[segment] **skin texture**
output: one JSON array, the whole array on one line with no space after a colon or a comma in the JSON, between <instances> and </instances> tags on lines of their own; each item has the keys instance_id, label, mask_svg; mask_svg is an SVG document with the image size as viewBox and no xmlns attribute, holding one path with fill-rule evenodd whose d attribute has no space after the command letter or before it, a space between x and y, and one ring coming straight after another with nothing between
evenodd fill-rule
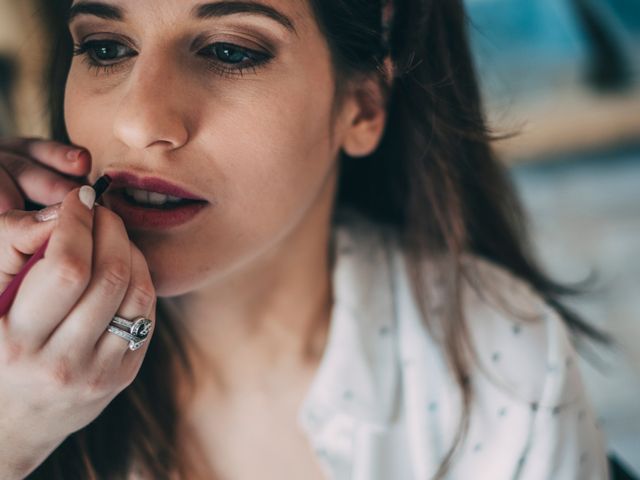
<instances>
[{"instance_id":1,"label":"skin texture","mask_svg":"<svg viewBox=\"0 0 640 480\"><path fill-rule=\"evenodd\" d=\"M331 304L330 218L336 191L337 155L341 149L353 156L365 156L375 150L384 129L385 112L362 103L361 87L370 90L374 82L359 82L335 117L330 116L335 87L328 47L305 1L273 0L265 2L293 20L297 34L260 15L241 14L206 20L191 19L190 11L198 2L190 0L108 1L127 10L123 23L81 14L69 26L75 44L93 40L108 40L120 43L119 59L102 62L118 64L110 73L88 68L86 57L74 56L65 93L65 119L71 142L92 152L91 183L107 169L127 170L172 180L210 201L211 205L190 223L163 232L126 229L147 260L157 294L176 305L193 339L191 352L201 386L197 404L231 404L231 400L255 391L265 400L250 408L265 410L277 405L292 418L320 357L326 337ZM216 41L274 55L265 65L224 76L207 66L226 66L209 48L209 59L197 54Z\"/></svg>"}]
</instances>

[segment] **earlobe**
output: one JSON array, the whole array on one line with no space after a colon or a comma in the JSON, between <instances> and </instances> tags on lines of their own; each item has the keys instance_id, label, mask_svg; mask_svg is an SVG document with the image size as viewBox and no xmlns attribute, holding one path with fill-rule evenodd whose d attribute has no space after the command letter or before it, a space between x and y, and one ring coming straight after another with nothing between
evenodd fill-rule
<instances>
[{"instance_id":1,"label":"earlobe","mask_svg":"<svg viewBox=\"0 0 640 480\"><path fill-rule=\"evenodd\" d=\"M380 87L373 80L369 80L354 91L352 101L355 106L349 113L347 129L344 135L342 148L347 155L354 157L360 157L369 155L377 148L383 133L386 121L386 112L384 100Z\"/></svg>"}]
</instances>

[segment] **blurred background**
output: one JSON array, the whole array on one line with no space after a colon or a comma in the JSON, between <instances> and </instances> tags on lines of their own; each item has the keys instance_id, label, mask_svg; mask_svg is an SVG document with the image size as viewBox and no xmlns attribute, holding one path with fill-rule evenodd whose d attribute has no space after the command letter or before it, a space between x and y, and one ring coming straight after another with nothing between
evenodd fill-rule
<instances>
[{"instance_id":1,"label":"blurred background","mask_svg":"<svg viewBox=\"0 0 640 480\"><path fill-rule=\"evenodd\" d=\"M619 344L610 350L583 345L582 371L610 451L610 456L635 477L640 478L640 285L640 0L466 0L471 23L470 33L490 121L497 133L519 133L512 139L497 142L495 146L510 169L529 214L535 246L545 268L558 280L575 283L593 273L598 276L593 295L572 298L566 302L593 324L611 333ZM617 478L630 478L619 472Z\"/></svg>"},{"instance_id":2,"label":"blurred background","mask_svg":"<svg viewBox=\"0 0 640 480\"><path fill-rule=\"evenodd\" d=\"M495 147L514 178L529 214L535 246L545 268L559 280L578 283L592 272L597 275L597 287L592 295L571 299L567 302L593 324L611 333L618 343L608 350L585 343L581 367L613 460L633 476L640 478L640 281L640 0L466 0L471 24L470 34L490 123L496 133L517 133L513 138L496 142ZM0 0L0 136L48 136L43 69L49 44L46 18L54 0ZM616 478L631 478L619 473Z\"/></svg>"}]
</instances>

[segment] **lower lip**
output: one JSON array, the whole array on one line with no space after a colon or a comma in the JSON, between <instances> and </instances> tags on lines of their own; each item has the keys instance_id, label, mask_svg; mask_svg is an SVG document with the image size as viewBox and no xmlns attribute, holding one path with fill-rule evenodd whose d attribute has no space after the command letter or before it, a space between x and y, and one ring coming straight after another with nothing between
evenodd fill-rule
<instances>
[{"instance_id":1,"label":"lower lip","mask_svg":"<svg viewBox=\"0 0 640 480\"><path fill-rule=\"evenodd\" d=\"M200 212L210 204L206 202L189 204L167 210L143 207L137 206L128 202L121 191L106 193L104 197L107 201L108 207L122 218L127 227L146 229L166 229L185 224L192 219Z\"/></svg>"}]
</instances>

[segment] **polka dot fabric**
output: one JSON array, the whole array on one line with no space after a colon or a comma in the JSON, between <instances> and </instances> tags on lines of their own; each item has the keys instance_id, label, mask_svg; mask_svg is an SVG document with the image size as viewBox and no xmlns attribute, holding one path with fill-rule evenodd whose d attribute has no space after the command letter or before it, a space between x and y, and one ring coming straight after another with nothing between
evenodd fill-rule
<instances>
[{"instance_id":1,"label":"polka dot fabric","mask_svg":"<svg viewBox=\"0 0 640 480\"><path fill-rule=\"evenodd\" d=\"M394 234L351 210L340 211L331 241L337 257L333 272L334 303L327 347L297 417L328 479L351 480L428 480L434 476L455 435L461 413L459 390L440 344L425 327L413 296L406 266ZM604 440L585 392L569 332L557 313L529 286L499 266L473 255L464 257L465 276L462 300L476 362L470 378L474 396L468 435L446 478L465 480L608 480ZM425 264L435 307L430 312L434 315L443 315L437 263Z\"/></svg>"}]
</instances>

